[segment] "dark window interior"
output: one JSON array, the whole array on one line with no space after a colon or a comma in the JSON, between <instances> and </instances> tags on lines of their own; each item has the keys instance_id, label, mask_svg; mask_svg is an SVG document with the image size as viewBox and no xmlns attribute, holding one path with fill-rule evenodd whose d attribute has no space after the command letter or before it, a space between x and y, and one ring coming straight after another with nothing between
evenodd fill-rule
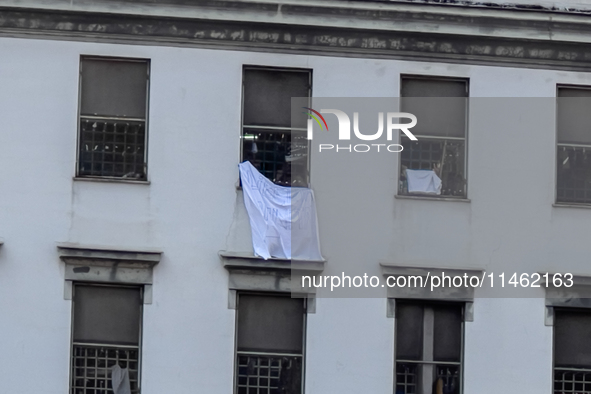
<instances>
[{"instance_id":1,"label":"dark window interior","mask_svg":"<svg viewBox=\"0 0 591 394\"><path fill-rule=\"evenodd\" d=\"M242 160L247 160L272 182L278 185L308 187L308 142L305 132L307 117L299 112L292 114L292 98L302 98L303 106L307 106L311 91L311 72L307 70L287 70L254 68L246 67L243 76L243 119L242 142Z\"/></svg>"}]
</instances>

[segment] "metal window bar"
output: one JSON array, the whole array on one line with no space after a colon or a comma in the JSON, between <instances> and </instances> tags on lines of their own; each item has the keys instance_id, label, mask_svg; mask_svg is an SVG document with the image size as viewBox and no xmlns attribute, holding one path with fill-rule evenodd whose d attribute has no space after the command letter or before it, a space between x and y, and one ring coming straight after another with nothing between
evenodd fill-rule
<instances>
[{"instance_id":1,"label":"metal window bar","mask_svg":"<svg viewBox=\"0 0 591 394\"><path fill-rule=\"evenodd\" d=\"M445 394L460 394L461 382L460 376L461 366L460 362L415 361L408 360L396 360L396 394L418 394L422 392L431 392L431 388L427 388L420 391L420 366L435 366L435 381L433 382L434 386L440 378L442 381Z\"/></svg>"},{"instance_id":2,"label":"metal window bar","mask_svg":"<svg viewBox=\"0 0 591 394\"><path fill-rule=\"evenodd\" d=\"M579 204L587 204L591 203L591 145L573 144L569 144L559 143L557 151L557 189L556 198L557 202L565 202Z\"/></svg>"},{"instance_id":3,"label":"metal window bar","mask_svg":"<svg viewBox=\"0 0 591 394\"><path fill-rule=\"evenodd\" d=\"M271 354L248 352L237 352L237 389L236 394L263 394L286 393L295 394L301 392L302 378L302 355L288 354Z\"/></svg>"},{"instance_id":4,"label":"metal window bar","mask_svg":"<svg viewBox=\"0 0 591 394\"><path fill-rule=\"evenodd\" d=\"M431 137L417 136L418 141L414 141L407 139L402 139L400 144L404 147L401 153L401 170L399 186L399 194L404 195L409 195L405 169L424 170L432 170L442 179L442 186L441 195L445 196L462 198L466 196L465 149L465 138Z\"/></svg>"},{"instance_id":5,"label":"metal window bar","mask_svg":"<svg viewBox=\"0 0 591 394\"><path fill-rule=\"evenodd\" d=\"M554 387L553 394L591 394L591 369L571 368L564 368L554 367Z\"/></svg>"},{"instance_id":6,"label":"metal window bar","mask_svg":"<svg viewBox=\"0 0 591 394\"><path fill-rule=\"evenodd\" d=\"M78 176L120 178L142 180L146 180L146 119L139 119L90 116L80 116L80 132Z\"/></svg>"},{"instance_id":7,"label":"metal window bar","mask_svg":"<svg viewBox=\"0 0 591 394\"><path fill-rule=\"evenodd\" d=\"M256 128L244 127L242 139L243 150L242 155L243 160L247 160L266 177L276 184L286 186L292 186L307 187L307 181L301 174L307 174L308 152L309 142L304 133L292 132L295 130L281 128L277 130L270 128Z\"/></svg>"},{"instance_id":8,"label":"metal window bar","mask_svg":"<svg viewBox=\"0 0 591 394\"><path fill-rule=\"evenodd\" d=\"M79 343L74 343L72 355L71 394L113 394L111 383L111 368L117 364L122 368L128 368L132 394L140 394L139 383L139 347L135 346L124 346L102 345Z\"/></svg>"}]
</instances>

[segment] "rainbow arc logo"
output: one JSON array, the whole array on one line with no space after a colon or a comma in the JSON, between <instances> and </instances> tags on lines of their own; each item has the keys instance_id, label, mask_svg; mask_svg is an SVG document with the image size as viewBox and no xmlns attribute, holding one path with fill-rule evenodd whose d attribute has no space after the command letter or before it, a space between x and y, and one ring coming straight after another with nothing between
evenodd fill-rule
<instances>
[{"instance_id":1,"label":"rainbow arc logo","mask_svg":"<svg viewBox=\"0 0 591 394\"><path fill-rule=\"evenodd\" d=\"M310 116L318 123L321 128L321 130L324 128L320 122L318 118L319 116L328 132L328 128L327 123L322 115L317 111L311 108L305 107L301 107L312 112L301 112L303 113ZM318 115L318 117L314 115L314 114Z\"/></svg>"}]
</instances>

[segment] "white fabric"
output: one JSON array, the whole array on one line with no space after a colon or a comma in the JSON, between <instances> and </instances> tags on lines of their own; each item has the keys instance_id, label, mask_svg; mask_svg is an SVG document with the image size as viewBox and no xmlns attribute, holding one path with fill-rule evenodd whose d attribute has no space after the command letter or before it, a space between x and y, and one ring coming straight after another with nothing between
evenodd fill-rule
<instances>
[{"instance_id":1,"label":"white fabric","mask_svg":"<svg viewBox=\"0 0 591 394\"><path fill-rule=\"evenodd\" d=\"M111 368L111 383L113 390L114 394L131 394L130 382L129 377L129 372L127 368L123 369L117 364Z\"/></svg>"},{"instance_id":2,"label":"white fabric","mask_svg":"<svg viewBox=\"0 0 591 394\"><path fill-rule=\"evenodd\" d=\"M441 195L441 179L436 175L434 171L430 170L411 170L407 169L406 174L408 189L408 193L427 193Z\"/></svg>"},{"instance_id":3,"label":"white fabric","mask_svg":"<svg viewBox=\"0 0 591 394\"><path fill-rule=\"evenodd\" d=\"M317 218L313 190L305 188L277 186L265 177L249 162L243 162L239 166L245 204L250 220L253 246L255 255L268 259L272 257L278 258L300 260L322 260L319 244Z\"/></svg>"}]
</instances>

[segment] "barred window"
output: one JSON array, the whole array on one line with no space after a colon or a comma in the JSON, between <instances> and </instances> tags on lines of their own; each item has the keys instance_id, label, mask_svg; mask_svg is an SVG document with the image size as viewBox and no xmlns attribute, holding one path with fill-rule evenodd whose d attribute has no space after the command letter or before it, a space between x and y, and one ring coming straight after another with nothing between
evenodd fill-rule
<instances>
[{"instance_id":1,"label":"barred window","mask_svg":"<svg viewBox=\"0 0 591 394\"><path fill-rule=\"evenodd\" d=\"M309 145L306 135L306 117L299 113L291 114L291 99L295 97L307 98L311 97L311 70L303 70L244 67L243 77L242 149L242 161L248 160L266 177L277 185L308 187L308 151Z\"/></svg>"},{"instance_id":2,"label":"barred window","mask_svg":"<svg viewBox=\"0 0 591 394\"><path fill-rule=\"evenodd\" d=\"M587 204L591 203L591 131L589 127L591 120L591 88L567 87L558 87L557 112L557 190L556 201L564 203Z\"/></svg>"},{"instance_id":3,"label":"barred window","mask_svg":"<svg viewBox=\"0 0 591 394\"><path fill-rule=\"evenodd\" d=\"M94 177L125 178L145 181L147 168L146 157L146 130L149 64L147 60L116 59L111 58L82 57L80 68L80 101L78 162L77 177Z\"/></svg>"},{"instance_id":4,"label":"barred window","mask_svg":"<svg viewBox=\"0 0 591 394\"><path fill-rule=\"evenodd\" d=\"M591 311L584 309L566 309L554 308L554 394L568 393L591 394Z\"/></svg>"},{"instance_id":5,"label":"barred window","mask_svg":"<svg viewBox=\"0 0 591 394\"><path fill-rule=\"evenodd\" d=\"M133 394L140 394L139 370L140 360L140 333L142 302L141 288L135 287L118 287L106 285L86 285L76 284L74 288L73 301L73 323L71 373L71 394L113 394L112 370L117 364L125 377L119 384L128 385Z\"/></svg>"},{"instance_id":6,"label":"barred window","mask_svg":"<svg viewBox=\"0 0 591 394\"><path fill-rule=\"evenodd\" d=\"M434 304L396 301L396 394L427 394L443 392L449 394L461 394L463 320L463 306L459 304Z\"/></svg>"},{"instance_id":7,"label":"barred window","mask_svg":"<svg viewBox=\"0 0 591 394\"><path fill-rule=\"evenodd\" d=\"M272 394L276 393L295 394L301 394L303 389L302 381L303 361L303 348L305 328L305 311L304 300L280 295L266 295L242 293L238 295L237 324L236 387L236 394Z\"/></svg>"},{"instance_id":8,"label":"barred window","mask_svg":"<svg viewBox=\"0 0 591 394\"><path fill-rule=\"evenodd\" d=\"M404 195L420 194L429 196L438 195L449 197L465 198L467 194L466 165L466 146L468 79L430 78L410 76L403 76L401 80L401 111L414 114L417 118L417 125L411 130L418 140L413 141L401 135L401 144L403 148L400 165L399 194ZM441 180L441 187L428 188L414 187L411 177L418 172L411 170L422 170L431 172Z\"/></svg>"}]
</instances>

